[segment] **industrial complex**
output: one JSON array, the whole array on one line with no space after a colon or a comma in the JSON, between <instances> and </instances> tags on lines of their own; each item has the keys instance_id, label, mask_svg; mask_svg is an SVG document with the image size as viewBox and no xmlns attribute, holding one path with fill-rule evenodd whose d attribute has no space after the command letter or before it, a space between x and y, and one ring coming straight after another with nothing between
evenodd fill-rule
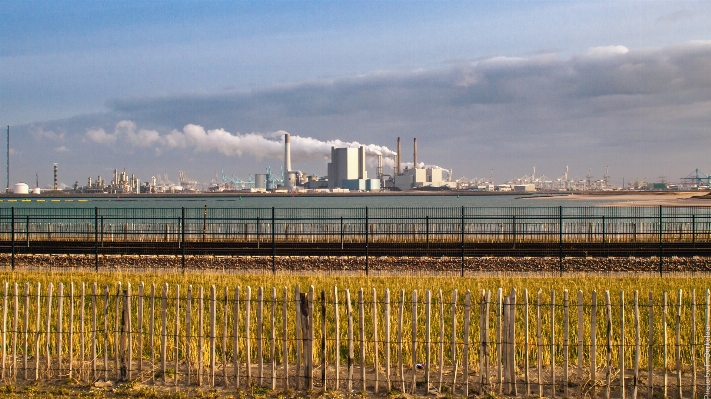
<instances>
[{"instance_id":1,"label":"industrial complex","mask_svg":"<svg viewBox=\"0 0 711 399\"><path fill-rule=\"evenodd\" d=\"M426 164L418 161L417 138L413 139L412 163L403 161L401 138L397 137L397 152L391 155L392 172L388 174L383 171L383 153L370 151L365 146L337 148L331 147L326 176L308 175L291 166L291 138L288 132L284 134L284 162L279 173L272 173L271 168L267 166L265 173L254 174L245 179L227 175L223 172L208 183L200 183L188 177L187 172L179 170L179 183L172 182L167 174L151 176L147 181L142 183L135 173L127 173L125 168L121 171L114 169L113 178L109 183L99 175L94 179L90 175L83 186L77 180L73 186L67 187L58 183L58 164L53 165L53 186L41 190L38 177L34 188L21 181L11 186L10 177L9 126L8 128L7 192L17 194L67 193L90 194L228 193L342 193L353 192L466 190L470 191L521 192L644 190L709 190L711 186L711 177L697 170L680 179L680 183L671 183L660 177L661 182L649 182L645 179L636 179L625 182L620 186L611 185L608 168L601 179L594 179L590 169L584 178L570 178L567 165L563 176L556 178L550 178L544 175L537 175L534 166L531 174L494 184L493 173L487 178L453 178L452 170ZM376 175L370 178L366 168L369 158L372 166L377 161Z\"/></svg>"}]
</instances>

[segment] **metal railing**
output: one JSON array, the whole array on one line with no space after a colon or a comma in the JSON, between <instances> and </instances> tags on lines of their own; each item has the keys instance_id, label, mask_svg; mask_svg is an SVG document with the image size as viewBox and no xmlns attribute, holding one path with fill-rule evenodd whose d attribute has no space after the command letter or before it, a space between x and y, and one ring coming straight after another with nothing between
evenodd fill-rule
<instances>
[{"instance_id":1,"label":"metal railing","mask_svg":"<svg viewBox=\"0 0 711 399\"><path fill-rule=\"evenodd\" d=\"M7 253L49 253L53 251L85 254L114 253L177 254L185 256L186 252L203 254L262 255L326 255L459 256L538 256L605 256L613 255L656 256L685 256L708 255L711 250L711 207L660 207L453 207L431 208L101 208L0 208L0 251Z\"/></svg>"}]
</instances>

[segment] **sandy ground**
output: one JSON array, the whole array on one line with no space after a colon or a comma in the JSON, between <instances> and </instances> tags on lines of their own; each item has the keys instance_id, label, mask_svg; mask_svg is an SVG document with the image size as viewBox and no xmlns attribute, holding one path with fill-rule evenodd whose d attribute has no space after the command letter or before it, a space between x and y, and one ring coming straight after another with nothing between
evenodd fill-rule
<instances>
[{"instance_id":1,"label":"sandy ground","mask_svg":"<svg viewBox=\"0 0 711 399\"><path fill-rule=\"evenodd\" d=\"M622 194L616 193L576 194L547 196L545 197L533 197L529 199L543 201L552 199L559 200L582 201L613 201L604 203L604 206L711 206L711 197L707 196L705 192L646 192L644 193L626 193ZM706 196L706 198L700 197Z\"/></svg>"}]
</instances>

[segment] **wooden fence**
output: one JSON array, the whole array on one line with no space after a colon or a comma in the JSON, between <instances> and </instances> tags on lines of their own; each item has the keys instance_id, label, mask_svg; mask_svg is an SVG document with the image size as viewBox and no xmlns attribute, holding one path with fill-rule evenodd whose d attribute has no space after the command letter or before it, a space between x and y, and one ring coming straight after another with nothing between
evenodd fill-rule
<instances>
[{"instance_id":1,"label":"wooden fence","mask_svg":"<svg viewBox=\"0 0 711 399\"><path fill-rule=\"evenodd\" d=\"M5 380L48 380L62 376L87 381L134 381L167 386L223 386L233 390L257 386L274 389L366 391L380 393L392 390L417 394L436 393L463 395L492 392L499 395L586 397L681 397L694 398L708 392L710 291L689 293L678 292L642 298L635 290L629 299L624 292L541 292L491 290L458 292L387 290L382 292L333 288L315 293L313 286L306 289L231 287L192 287L118 284L100 287L95 283L74 282L51 284L5 282L2 294L1 377Z\"/></svg>"}]
</instances>

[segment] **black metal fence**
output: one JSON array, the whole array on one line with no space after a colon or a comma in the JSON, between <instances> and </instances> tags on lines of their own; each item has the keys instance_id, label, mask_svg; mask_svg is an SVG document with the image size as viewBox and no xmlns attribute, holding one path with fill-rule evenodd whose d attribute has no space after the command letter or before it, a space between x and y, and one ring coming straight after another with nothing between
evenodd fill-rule
<instances>
[{"instance_id":1,"label":"black metal fence","mask_svg":"<svg viewBox=\"0 0 711 399\"><path fill-rule=\"evenodd\" d=\"M451 256L464 258L470 256L580 256L659 256L660 260L665 256L709 256L711 252L711 207L499 207L399 208L213 208L0 208L0 252L13 254L73 253L84 254L160 254L186 255L287 256L407 256Z\"/></svg>"}]
</instances>

